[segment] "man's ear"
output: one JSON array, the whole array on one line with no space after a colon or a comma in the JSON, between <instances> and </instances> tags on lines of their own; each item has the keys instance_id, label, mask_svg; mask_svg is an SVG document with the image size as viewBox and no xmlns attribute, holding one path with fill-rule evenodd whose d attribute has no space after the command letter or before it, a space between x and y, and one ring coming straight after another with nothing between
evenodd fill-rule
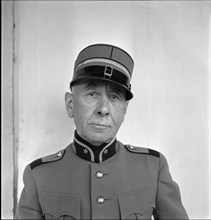
<instances>
[{"instance_id":1,"label":"man's ear","mask_svg":"<svg viewBox=\"0 0 211 220\"><path fill-rule=\"evenodd\" d=\"M127 100L126 102L125 109L125 115L127 113L127 109L130 101Z\"/></svg>"},{"instance_id":2,"label":"man's ear","mask_svg":"<svg viewBox=\"0 0 211 220\"><path fill-rule=\"evenodd\" d=\"M69 117L72 118L73 116L73 95L71 93L67 92L65 94L65 100L66 110Z\"/></svg>"}]
</instances>

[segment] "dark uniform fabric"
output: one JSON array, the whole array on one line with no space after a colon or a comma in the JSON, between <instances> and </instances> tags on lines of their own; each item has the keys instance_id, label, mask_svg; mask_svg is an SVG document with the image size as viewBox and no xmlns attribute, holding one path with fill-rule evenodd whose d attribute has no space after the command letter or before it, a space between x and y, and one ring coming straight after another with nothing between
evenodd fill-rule
<instances>
[{"instance_id":1,"label":"dark uniform fabric","mask_svg":"<svg viewBox=\"0 0 211 220\"><path fill-rule=\"evenodd\" d=\"M27 166L24 172L24 188L20 199L16 217L18 219L151 219L152 214L155 219L188 219L187 214L182 204L178 185L172 180L166 159L161 153L145 148L140 148L124 145L117 140L115 145L116 153L109 158L100 163L96 163L83 159L76 154L76 149L74 143L71 144L62 151L36 161Z\"/></svg>"}]
</instances>

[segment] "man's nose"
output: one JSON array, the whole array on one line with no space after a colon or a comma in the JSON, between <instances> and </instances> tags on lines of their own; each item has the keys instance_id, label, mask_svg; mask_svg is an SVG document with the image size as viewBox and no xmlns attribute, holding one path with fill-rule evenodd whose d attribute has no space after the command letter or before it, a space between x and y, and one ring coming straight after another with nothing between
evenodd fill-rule
<instances>
[{"instance_id":1,"label":"man's nose","mask_svg":"<svg viewBox=\"0 0 211 220\"><path fill-rule=\"evenodd\" d=\"M96 111L96 114L101 117L108 116L109 114L109 102L108 97L104 96L99 100L99 102L98 107Z\"/></svg>"}]
</instances>

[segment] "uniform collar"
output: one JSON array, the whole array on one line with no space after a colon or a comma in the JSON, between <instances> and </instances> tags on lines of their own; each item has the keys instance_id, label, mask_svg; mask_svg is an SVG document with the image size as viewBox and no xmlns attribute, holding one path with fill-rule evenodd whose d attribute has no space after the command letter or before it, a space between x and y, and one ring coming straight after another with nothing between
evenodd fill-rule
<instances>
[{"instance_id":1,"label":"uniform collar","mask_svg":"<svg viewBox=\"0 0 211 220\"><path fill-rule=\"evenodd\" d=\"M99 146L94 146L89 143L90 142L85 141L82 137L78 135L77 131L75 131L74 138L74 143L76 155L77 155L81 158L95 163L99 163L110 158L111 157L116 153L116 138L115 138L109 143L105 143Z\"/></svg>"}]
</instances>

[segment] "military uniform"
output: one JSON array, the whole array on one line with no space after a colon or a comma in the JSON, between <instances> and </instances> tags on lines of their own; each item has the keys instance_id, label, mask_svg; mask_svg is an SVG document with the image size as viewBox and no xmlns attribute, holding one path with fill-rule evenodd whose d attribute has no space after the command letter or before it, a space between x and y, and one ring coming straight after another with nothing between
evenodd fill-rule
<instances>
[{"instance_id":1,"label":"military uniform","mask_svg":"<svg viewBox=\"0 0 211 220\"><path fill-rule=\"evenodd\" d=\"M24 172L24 188L22 192L18 206L16 217L18 219L151 219L152 215L156 219L188 219L187 214L182 204L178 185L172 180L165 157L159 152L149 149L124 145L114 138L110 143L105 143L100 146L93 146L82 138L75 131L74 142L58 153L36 160L27 166ZM125 92L126 100L130 100L133 96L130 83L134 63L129 54L120 48L111 45L97 44L88 47L81 51L75 61L74 72L70 87L84 79L89 80L102 80L116 85L122 88Z\"/></svg>"},{"instance_id":2,"label":"military uniform","mask_svg":"<svg viewBox=\"0 0 211 220\"><path fill-rule=\"evenodd\" d=\"M98 152L94 152L90 146L76 134L74 142L63 150L55 154L36 160L26 167L24 174L24 188L20 200L16 218L25 219L128 219L151 219L152 214L155 219L188 219L187 214L182 204L178 185L172 180L165 157L159 152L149 149L124 145L115 139L110 145L104 147Z\"/></svg>"}]
</instances>

